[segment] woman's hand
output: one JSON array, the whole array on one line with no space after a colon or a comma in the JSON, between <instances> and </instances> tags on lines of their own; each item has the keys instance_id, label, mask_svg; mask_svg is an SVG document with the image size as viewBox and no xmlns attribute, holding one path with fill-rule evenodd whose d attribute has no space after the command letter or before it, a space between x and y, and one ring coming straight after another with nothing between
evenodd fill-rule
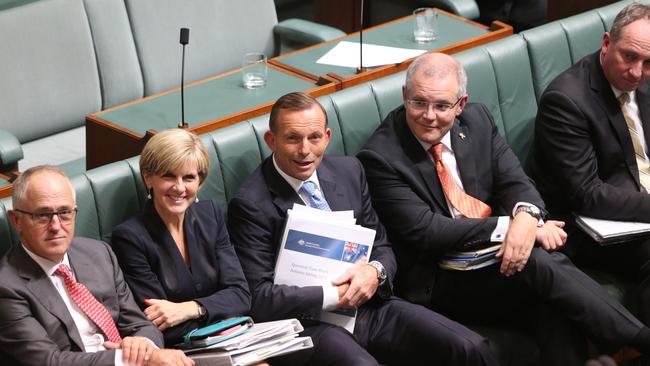
<instances>
[{"instance_id":1,"label":"woman's hand","mask_svg":"<svg viewBox=\"0 0 650 366\"><path fill-rule=\"evenodd\" d=\"M158 299L145 299L145 304L149 306L144 311L144 312L148 319L152 321L161 331L174 326L191 319L195 319L199 317L199 304L194 301L190 301L179 303Z\"/></svg>"}]
</instances>

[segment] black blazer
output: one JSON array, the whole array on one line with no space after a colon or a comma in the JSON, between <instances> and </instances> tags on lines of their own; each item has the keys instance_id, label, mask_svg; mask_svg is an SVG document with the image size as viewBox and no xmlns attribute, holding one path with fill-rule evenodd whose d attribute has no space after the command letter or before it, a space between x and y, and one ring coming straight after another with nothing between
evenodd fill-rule
<instances>
[{"instance_id":1,"label":"black blazer","mask_svg":"<svg viewBox=\"0 0 650 366\"><path fill-rule=\"evenodd\" d=\"M599 51L584 58L553 81L541 97L535 128L535 143L533 173L536 180L552 214L558 214L564 217L572 211L599 218L650 222L650 195L642 192L631 138L619 104L603 72L599 59ZM646 143L650 143L650 80L637 89L636 96L643 126Z\"/></svg>"},{"instance_id":2,"label":"black blazer","mask_svg":"<svg viewBox=\"0 0 650 366\"><path fill-rule=\"evenodd\" d=\"M432 160L410 130L406 122L405 109L401 106L390 113L369 139L358 155L366 171L374 206L387 229L397 257L399 267L396 289L397 295L420 304L430 304L431 288L438 267L436 263L443 253L489 242L497 223L497 217L482 219L452 219ZM516 203L521 201L533 204L543 209L544 204L529 178L524 173L516 156L500 135L484 105L469 103L450 129L451 141L465 190L469 194L490 205L495 216L504 215L509 216Z\"/></svg>"},{"instance_id":3,"label":"black blazer","mask_svg":"<svg viewBox=\"0 0 650 366\"><path fill-rule=\"evenodd\" d=\"M50 279L41 268L25 251L22 246L18 244L0 262L0 365L114 365L115 351L109 350L86 354L79 332L69 311ZM92 239L75 237L67 253L70 264L77 280L86 286L96 299L106 307L114 321L122 337L133 336L147 337L161 347L163 342L162 334L144 315L137 306L121 272L114 254L106 244Z\"/></svg>"},{"instance_id":4,"label":"black blazer","mask_svg":"<svg viewBox=\"0 0 650 366\"><path fill-rule=\"evenodd\" d=\"M209 199L191 205L186 211L183 225L190 265L190 269L185 263L171 235L151 203L147 203L143 213L126 221L115 228L112 235L112 245L130 287L140 307L145 308L144 299L150 298L165 299L173 302L198 301L206 308L208 315L207 321L189 320L164 331L165 341L168 346L180 342L184 334L197 327L229 317L247 314L250 308L250 294L241 267L234 250L230 243L223 216L217 206Z\"/></svg>"},{"instance_id":5,"label":"black blazer","mask_svg":"<svg viewBox=\"0 0 650 366\"><path fill-rule=\"evenodd\" d=\"M300 197L278 173L270 156L246 180L230 203L228 213L228 224L230 233L252 293L253 301L251 313L258 321L266 321L292 317L303 319L318 319L322 308L323 296L321 286L299 287L273 284L275 263L286 219L286 212L295 203L304 204ZM317 172L322 191L332 210L353 210L358 224L376 230L376 235L370 259L380 261L385 268L389 279L377 292L380 297L387 298L391 293L391 282L396 270L395 259L384 229L372 207L365 177L362 167L356 159L349 157L331 157L325 156L318 168Z\"/></svg>"}]
</instances>

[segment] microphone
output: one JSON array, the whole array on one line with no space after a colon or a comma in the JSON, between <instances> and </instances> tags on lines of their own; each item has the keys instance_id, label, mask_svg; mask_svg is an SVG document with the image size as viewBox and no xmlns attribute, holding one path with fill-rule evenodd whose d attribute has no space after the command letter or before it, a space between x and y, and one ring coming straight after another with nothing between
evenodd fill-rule
<instances>
[{"instance_id":1,"label":"microphone","mask_svg":"<svg viewBox=\"0 0 650 366\"><path fill-rule=\"evenodd\" d=\"M359 66L356 70L357 75L358 74L364 72L367 70L363 65L363 31L364 23L363 25L364 4L364 0L361 0L360 19L360 43L359 41L360 47L360 61Z\"/></svg>"},{"instance_id":2,"label":"microphone","mask_svg":"<svg viewBox=\"0 0 650 366\"><path fill-rule=\"evenodd\" d=\"M185 47L189 42L189 28L180 28L180 43L182 46L182 59L181 82L181 121L178 126L180 128L188 128L188 124L185 120L184 107L184 74L185 52Z\"/></svg>"}]
</instances>

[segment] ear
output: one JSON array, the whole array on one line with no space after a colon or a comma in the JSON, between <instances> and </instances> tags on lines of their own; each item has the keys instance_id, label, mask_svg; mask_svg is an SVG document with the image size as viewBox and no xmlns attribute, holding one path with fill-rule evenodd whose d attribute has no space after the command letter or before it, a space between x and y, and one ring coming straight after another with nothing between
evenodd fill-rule
<instances>
[{"instance_id":1,"label":"ear","mask_svg":"<svg viewBox=\"0 0 650 366\"><path fill-rule=\"evenodd\" d=\"M466 95L464 95L461 99L460 101L456 112L456 116L460 115L462 112L468 101L468 96Z\"/></svg>"},{"instance_id":2,"label":"ear","mask_svg":"<svg viewBox=\"0 0 650 366\"><path fill-rule=\"evenodd\" d=\"M267 130L264 135L264 139L267 145L273 153L275 150L275 138L274 134L271 130Z\"/></svg>"},{"instance_id":3,"label":"ear","mask_svg":"<svg viewBox=\"0 0 650 366\"><path fill-rule=\"evenodd\" d=\"M608 48L611 43L611 37L609 32L605 32L603 35L603 38L601 44L601 54L603 55L607 52Z\"/></svg>"},{"instance_id":4,"label":"ear","mask_svg":"<svg viewBox=\"0 0 650 366\"><path fill-rule=\"evenodd\" d=\"M12 225L17 232L20 232L22 227L22 225L15 211L13 210L9 210L8 213L9 218Z\"/></svg>"},{"instance_id":5,"label":"ear","mask_svg":"<svg viewBox=\"0 0 650 366\"><path fill-rule=\"evenodd\" d=\"M148 173L143 173L143 178L147 192L150 190L153 185L152 179L152 175Z\"/></svg>"},{"instance_id":6,"label":"ear","mask_svg":"<svg viewBox=\"0 0 650 366\"><path fill-rule=\"evenodd\" d=\"M407 94L406 87L404 84L402 87L403 103L406 107L406 105L408 98Z\"/></svg>"}]
</instances>

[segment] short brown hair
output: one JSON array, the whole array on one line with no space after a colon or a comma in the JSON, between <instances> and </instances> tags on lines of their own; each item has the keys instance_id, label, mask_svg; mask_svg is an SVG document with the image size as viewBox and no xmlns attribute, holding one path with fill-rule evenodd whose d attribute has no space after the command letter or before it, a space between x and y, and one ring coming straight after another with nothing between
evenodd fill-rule
<instances>
[{"instance_id":1,"label":"short brown hair","mask_svg":"<svg viewBox=\"0 0 650 366\"><path fill-rule=\"evenodd\" d=\"M620 38L625 27L630 24L640 19L645 19L650 20L650 5L633 2L622 9L615 18L609 33L612 40L616 41Z\"/></svg>"},{"instance_id":2,"label":"short brown hair","mask_svg":"<svg viewBox=\"0 0 650 366\"><path fill-rule=\"evenodd\" d=\"M269 128L272 132L276 132L277 126L277 120L280 110L285 109L295 111L302 111L310 109L315 105L319 106L325 117L325 129L328 125L328 119L326 111L320 103L316 99L305 93L301 92L292 92L280 97L275 103L272 108L269 119Z\"/></svg>"},{"instance_id":3,"label":"short brown hair","mask_svg":"<svg viewBox=\"0 0 650 366\"><path fill-rule=\"evenodd\" d=\"M141 175L150 174L162 174L180 169L188 164L196 164L200 183L203 183L209 173L210 162L206 148L198 137L194 134L183 129L175 128L162 131L156 134L148 141L143 150L140 159L140 165Z\"/></svg>"}]
</instances>

